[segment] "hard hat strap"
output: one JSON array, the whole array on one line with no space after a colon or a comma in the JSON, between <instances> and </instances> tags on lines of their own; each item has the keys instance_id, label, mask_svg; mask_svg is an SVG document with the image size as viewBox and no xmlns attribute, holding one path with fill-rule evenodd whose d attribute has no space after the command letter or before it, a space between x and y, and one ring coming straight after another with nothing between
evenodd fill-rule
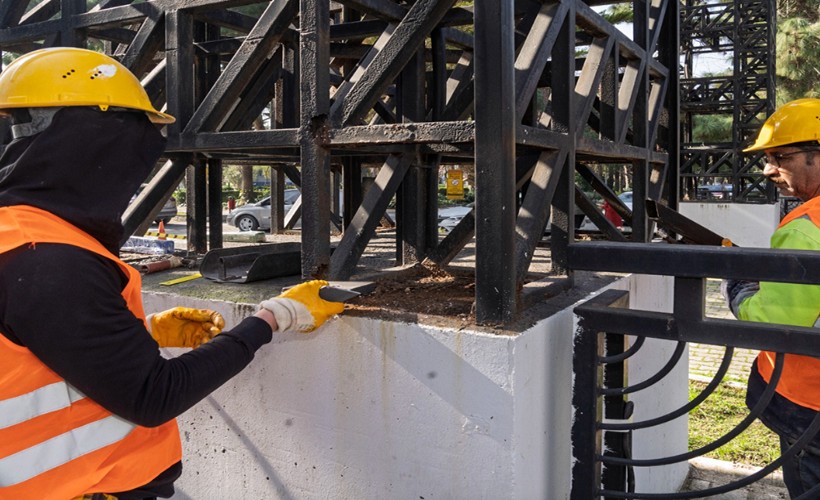
<instances>
[{"instance_id":1,"label":"hard hat strap","mask_svg":"<svg viewBox=\"0 0 820 500\"><path fill-rule=\"evenodd\" d=\"M51 123L54 116L62 107L45 107L41 108L37 108L15 109L12 113L12 118L13 124L11 128L13 137L15 139L36 134L46 129Z\"/></svg>"}]
</instances>

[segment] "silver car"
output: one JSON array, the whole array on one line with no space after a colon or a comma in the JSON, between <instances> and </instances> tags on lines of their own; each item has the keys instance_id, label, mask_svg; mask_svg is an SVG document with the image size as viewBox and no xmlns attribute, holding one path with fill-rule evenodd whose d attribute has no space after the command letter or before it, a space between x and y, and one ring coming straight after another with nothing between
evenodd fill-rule
<instances>
[{"instance_id":1,"label":"silver car","mask_svg":"<svg viewBox=\"0 0 820 500\"><path fill-rule=\"evenodd\" d=\"M227 218L227 223L235 226L242 231L266 230L271 228L271 197L267 197L257 202L245 205L235 208ZM290 210L300 195L299 189L286 189L284 192L284 207L285 213Z\"/></svg>"}]
</instances>

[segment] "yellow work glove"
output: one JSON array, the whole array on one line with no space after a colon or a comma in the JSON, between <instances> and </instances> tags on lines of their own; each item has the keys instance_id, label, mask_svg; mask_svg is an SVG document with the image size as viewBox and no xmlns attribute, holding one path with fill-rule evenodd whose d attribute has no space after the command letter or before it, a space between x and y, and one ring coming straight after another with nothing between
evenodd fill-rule
<instances>
[{"instance_id":1,"label":"yellow work glove","mask_svg":"<svg viewBox=\"0 0 820 500\"><path fill-rule=\"evenodd\" d=\"M222 331L225 323L223 317L218 313L212 310L181 307L176 307L165 311L147 316L146 320L152 336L162 347L196 347L207 342Z\"/></svg>"},{"instance_id":2,"label":"yellow work glove","mask_svg":"<svg viewBox=\"0 0 820 500\"><path fill-rule=\"evenodd\" d=\"M260 308L270 311L274 316L278 325L277 331L284 332L298 332L305 333L313 331L324 323L329 318L344 311L344 303L327 301L319 298L319 288L329 285L327 281L313 280L295 286L276 297L260 302Z\"/></svg>"}]
</instances>

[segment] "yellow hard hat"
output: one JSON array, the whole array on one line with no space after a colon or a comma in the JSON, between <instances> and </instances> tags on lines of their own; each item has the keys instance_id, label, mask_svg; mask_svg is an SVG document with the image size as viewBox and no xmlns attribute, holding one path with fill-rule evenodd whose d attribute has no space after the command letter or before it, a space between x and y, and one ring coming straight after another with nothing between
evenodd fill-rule
<instances>
[{"instance_id":1,"label":"yellow hard hat","mask_svg":"<svg viewBox=\"0 0 820 500\"><path fill-rule=\"evenodd\" d=\"M12 62L0 75L0 109L76 106L97 106L105 112L111 106L145 111L152 122L162 124L175 122L175 117L156 110L138 79L121 63L104 54L80 48L58 47L37 50L23 55Z\"/></svg>"},{"instance_id":2,"label":"yellow hard hat","mask_svg":"<svg viewBox=\"0 0 820 500\"><path fill-rule=\"evenodd\" d=\"M789 102L777 109L764 123L753 145L742 151L746 152L758 151L791 144L812 141L820 141L820 99L805 98Z\"/></svg>"}]
</instances>

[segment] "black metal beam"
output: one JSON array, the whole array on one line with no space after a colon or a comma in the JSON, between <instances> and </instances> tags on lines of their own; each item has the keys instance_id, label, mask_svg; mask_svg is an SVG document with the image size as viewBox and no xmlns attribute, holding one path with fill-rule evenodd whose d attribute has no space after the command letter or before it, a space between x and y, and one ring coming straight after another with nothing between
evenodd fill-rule
<instances>
[{"instance_id":1,"label":"black metal beam","mask_svg":"<svg viewBox=\"0 0 820 500\"><path fill-rule=\"evenodd\" d=\"M541 154L529 179L529 184L516 220L515 243L516 264L517 268L516 277L518 283L523 284L537 245L541 240L549 218L551 203L559 182L561 169L566 168L567 152L565 148L557 151L547 152Z\"/></svg>"},{"instance_id":2,"label":"black metal beam","mask_svg":"<svg viewBox=\"0 0 820 500\"><path fill-rule=\"evenodd\" d=\"M330 153L326 148L325 139L328 127L329 103L329 28L330 16L328 3L321 0L300 0L300 115L299 141L301 154L302 178L302 274L304 278L322 278L328 276L330 269L330 222L329 213Z\"/></svg>"},{"instance_id":3,"label":"black metal beam","mask_svg":"<svg viewBox=\"0 0 820 500\"><path fill-rule=\"evenodd\" d=\"M475 41L475 108L476 124L475 141L476 161L476 322L481 323L501 323L509 321L516 311L517 303L516 285L515 242L515 108L506 96L514 95L515 87L513 32L513 1L477 0L475 4L476 31L484 34Z\"/></svg>"},{"instance_id":4,"label":"black metal beam","mask_svg":"<svg viewBox=\"0 0 820 500\"><path fill-rule=\"evenodd\" d=\"M518 56L515 63L516 81L515 89L517 122L521 120L526 109L537 87L551 54L552 49L568 11L567 2L558 2L556 3L544 3L541 7L523 45L519 48Z\"/></svg>"},{"instance_id":5,"label":"black metal beam","mask_svg":"<svg viewBox=\"0 0 820 500\"><path fill-rule=\"evenodd\" d=\"M137 32L120 61L125 66L130 69L133 73L139 77L148 72L155 64L153 60L154 56L162 47L165 41L165 32L164 15L152 17L146 17Z\"/></svg>"},{"instance_id":6,"label":"black metal beam","mask_svg":"<svg viewBox=\"0 0 820 500\"><path fill-rule=\"evenodd\" d=\"M6 0L0 4L0 27L6 28L18 23L19 23L27 8L30 0Z\"/></svg>"},{"instance_id":7,"label":"black metal beam","mask_svg":"<svg viewBox=\"0 0 820 500\"><path fill-rule=\"evenodd\" d=\"M144 234L156 215L184 177L188 161L184 157L166 161L135 199L127 208L122 217L124 232L121 244L134 234L140 235Z\"/></svg>"},{"instance_id":8,"label":"black metal beam","mask_svg":"<svg viewBox=\"0 0 820 500\"><path fill-rule=\"evenodd\" d=\"M375 230L411 164L411 159L405 156L391 155L381 167L373 185L366 192L363 200L345 231L342 239L334 251L330 261L330 267L329 278L335 280L346 280L354 273L356 265L371 238L375 234Z\"/></svg>"},{"instance_id":9,"label":"black metal beam","mask_svg":"<svg viewBox=\"0 0 820 500\"><path fill-rule=\"evenodd\" d=\"M223 69L219 79L204 98L185 129L184 134L191 134L201 131L218 131L221 123L238 103L241 92L252 80L277 44L297 12L298 0L284 0L270 3L227 66Z\"/></svg>"},{"instance_id":10,"label":"black metal beam","mask_svg":"<svg viewBox=\"0 0 820 500\"><path fill-rule=\"evenodd\" d=\"M418 158L416 163L409 168L397 193L396 215L397 229L396 233L397 247L397 262L401 265L409 265L417 263L423 259L432 243L427 238L427 212L431 202L430 198L438 196L435 189L430 193L428 187L428 176L433 175L423 163L423 158ZM401 73L397 87L398 99L397 114L404 123L420 122L426 114L425 71L424 49L417 52Z\"/></svg>"},{"instance_id":11,"label":"black metal beam","mask_svg":"<svg viewBox=\"0 0 820 500\"><path fill-rule=\"evenodd\" d=\"M814 328L785 325L777 325L755 322L720 319L711 319L680 321L674 314L640 310L611 308L603 305L615 295L611 289L575 308L576 314L583 317L583 326L591 330L634 335L637 331L643 336L665 340L731 346L738 348L790 353L816 357L820 356L820 333ZM778 335L772 334L775 327Z\"/></svg>"},{"instance_id":12,"label":"black metal beam","mask_svg":"<svg viewBox=\"0 0 820 500\"><path fill-rule=\"evenodd\" d=\"M559 33L552 54L551 94L550 98L551 116L549 127L554 132L567 135L567 165L574 165L577 141L575 107L576 96L575 91L575 33L577 5L572 4ZM550 244L553 272L557 274L565 274L572 281L571 270L567 263L567 247L574 239L574 171L570 168L563 168L560 173L559 184L552 201L552 215Z\"/></svg>"},{"instance_id":13,"label":"black metal beam","mask_svg":"<svg viewBox=\"0 0 820 500\"><path fill-rule=\"evenodd\" d=\"M797 250L680 245L659 243L644 243L622 244L606 242L582 242L571 245L569 251L571 268L579 270L604 271L690 277L712 277L798 283L820 283L820 254L811 251ZM760 262L776 262L777 266L761 265Z\"/></svg>"},{"instance_id":14,"label":"black metal beam","mask_svg":"<svg viewBox=\"0 0 820 500\"><path fill-rule=\"evenodd\" d=\"M341 87L337 93L331 111L332 122L344 125L357 125L365 114L375 103L418 49L422 47L427 34L435 27L453 4L454 0L418 0L411 7L402 20L391 34L381 36L387 39L372 58L366 71L362 72L357 80L348 86Z\"/></svg>"}]
</instances>

